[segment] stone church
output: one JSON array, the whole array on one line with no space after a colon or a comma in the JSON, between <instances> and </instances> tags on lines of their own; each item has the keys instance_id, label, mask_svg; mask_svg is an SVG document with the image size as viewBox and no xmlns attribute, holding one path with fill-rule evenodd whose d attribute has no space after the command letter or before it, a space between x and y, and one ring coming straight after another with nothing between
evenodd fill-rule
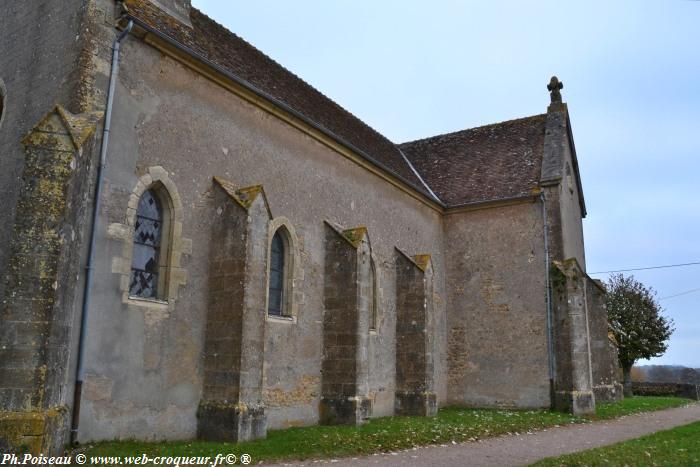
<instances>
[{"instance_id":1,"label":"stone church","mask_svg":"<svg viewBox=\"0 0 700 467\"><path fill-rule=\"evenodd\" d=\"M588 414L598 402L619 397L614 343L609 340L603 286L587 277L582 225L586 210L568 111L556 77L549 82L549 105L542 114L396 145L267 56L190 5L188 0L32 0L5 4L0 19L0 267L0 450L24 448L43 453L59 451L67 442L118 439L169 440L198 438L235 441L264 437L268 429L317 424L360 424L370 418L397 414L432 416L442 406L547 408Z\"/></svg>"}]
</instances>

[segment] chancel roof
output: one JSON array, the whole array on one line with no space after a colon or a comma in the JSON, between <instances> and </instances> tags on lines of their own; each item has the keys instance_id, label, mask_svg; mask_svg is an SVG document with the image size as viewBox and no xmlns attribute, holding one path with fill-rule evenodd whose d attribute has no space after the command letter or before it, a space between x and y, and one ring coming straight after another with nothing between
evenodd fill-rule
<instances>
[{"instance_id":1,"label":"chancel roof","mask_svg":"<svg viewBox=\"0 0 700 467\"><path fill-rule=\"evenodd\" d=\"M547 114L533 116L479 127L400 144L400 148L439 198L448 206L501 200L532 195L539 185L544 147L545 129Z\"/></svg>"},{"instance_id":2,"label":"chancel roof","mask_svg":"<svg viewBox=\"0 0 700 467\"><path fill-rule=\"evenodd\" d=\"M341 143L431 198L430 191L436 194L442 204L449 206L477 202L498 200L531 194L538 184L543 153L545 114L462 131L397 145L244 40L193 7L190 13L191 28L165 13L146 0L125 0L128 15L142 25L179 44L200 58L220 68L275 102L300 115Z\"/></svg>"}]
</instances>

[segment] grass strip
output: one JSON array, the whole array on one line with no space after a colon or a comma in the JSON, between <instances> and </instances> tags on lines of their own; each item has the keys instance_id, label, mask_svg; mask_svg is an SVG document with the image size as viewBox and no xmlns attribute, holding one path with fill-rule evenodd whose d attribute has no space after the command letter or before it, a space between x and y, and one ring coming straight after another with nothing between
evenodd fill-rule
<instances>
[{"instance_id":1,"label":"grass strip","mask_svg":"<svg viewBox=\"0 0 700 467\"><path fill-rule=\"evenodd\" d=\"M91 443L76 449L73 453L83 452L88 456L140 456L146 453L149 457L160 456L209 456L213 458L218 454L249 454L255 462L277 460L340 457L401 450L423 445L456 443L513 433L526 433L530 431L574 423L584 423L594 419L608 419L628 414L662 409L687 404L689 400L670 397L634 397L610 404L601 404L595 417L576 417L572 415L548 410L517 410L446 408L441 409L436 417L387 417L375 418L360 426L312 426L269 431L266 439L240 443L228 443L199 441L163 442L121 441Z\"/></svg>"},{"instance_id":2,"label":"grass strip","mask_svg":"<svg viewBox=\"0 0 700 467\"><path fill-rule=\"evenodd\" d=\"M618 418L622 416L636 413L653 411L682 406L688 404L692 400L675 397L634 396L632 396L615 403L597 404L595 419L604 420Z\"/></svg>"},{"instance_id":3,"label":"grass strip","mask_svg":"<svg viewBox=\"0 0 700 467\"><path fill-rule=\"evenodd\" d=\"M700 422L691 424L659 432L639 438L612 445L563 456L545 459L532 465L539 467L554 466L677 466L700 466Z\"/></svg>"}]
</instances>

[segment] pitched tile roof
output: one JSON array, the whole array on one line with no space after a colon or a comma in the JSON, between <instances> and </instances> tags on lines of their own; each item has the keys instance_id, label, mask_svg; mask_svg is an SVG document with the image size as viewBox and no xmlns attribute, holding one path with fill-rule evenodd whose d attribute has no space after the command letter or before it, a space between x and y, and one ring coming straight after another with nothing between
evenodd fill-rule
<instances>
[{"instance_id":1,"label":"pitched tile roof","mask_svg":"<svg viewBox=\"0 0 700 467\"><path fill-rule=\"evenodd\" d=\"M245 81L258 90L280 101L338 138L345 144L354 147L374 162L405 181L423 193L427 193L422 183L404 159L397 147L389 140L333 101L248 43L193 7L190 16L192 28L184 25L145 0L126 0L125 4L129 16L186 47L201 57Z\"/></svg>"},{"instance_id":2,"label":"pitched tile roof","mask_svg":"<svg viewBox=\"0 0 700 467\"><path fill-rule=\"evenodd\" d=\"M400 148L427 183L442 201L449 206L470 203L485 202L530 195L538 185L543 156L546 114L533 116L489 125L400 144Z\"/></svg>"}]
</instances>

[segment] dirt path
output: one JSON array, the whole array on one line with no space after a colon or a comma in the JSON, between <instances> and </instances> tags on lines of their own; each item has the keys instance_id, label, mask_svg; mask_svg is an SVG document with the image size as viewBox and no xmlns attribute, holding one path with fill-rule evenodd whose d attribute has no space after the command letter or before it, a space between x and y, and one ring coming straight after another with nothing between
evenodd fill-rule
<instances>
[{"instance_id":1,"label":"dirt path","mask_svg":"<svg viewBox=\"0 0 700 467\"><path fill-rule=\"evenodd\" d=\"M700 404L696 403L690 406L627 416L613 420L554 428L523 435L503 436L474 442L452 445L432 446L394 453L373 455L366 457L308 461L297 463L276 464L291 466L314 466L330 464L334 466L398 466L402 467L419 466L511 466L526 465L546 457L557 456L632 439L661 430L700 421Z\"/></svg>"}]
</instances>

